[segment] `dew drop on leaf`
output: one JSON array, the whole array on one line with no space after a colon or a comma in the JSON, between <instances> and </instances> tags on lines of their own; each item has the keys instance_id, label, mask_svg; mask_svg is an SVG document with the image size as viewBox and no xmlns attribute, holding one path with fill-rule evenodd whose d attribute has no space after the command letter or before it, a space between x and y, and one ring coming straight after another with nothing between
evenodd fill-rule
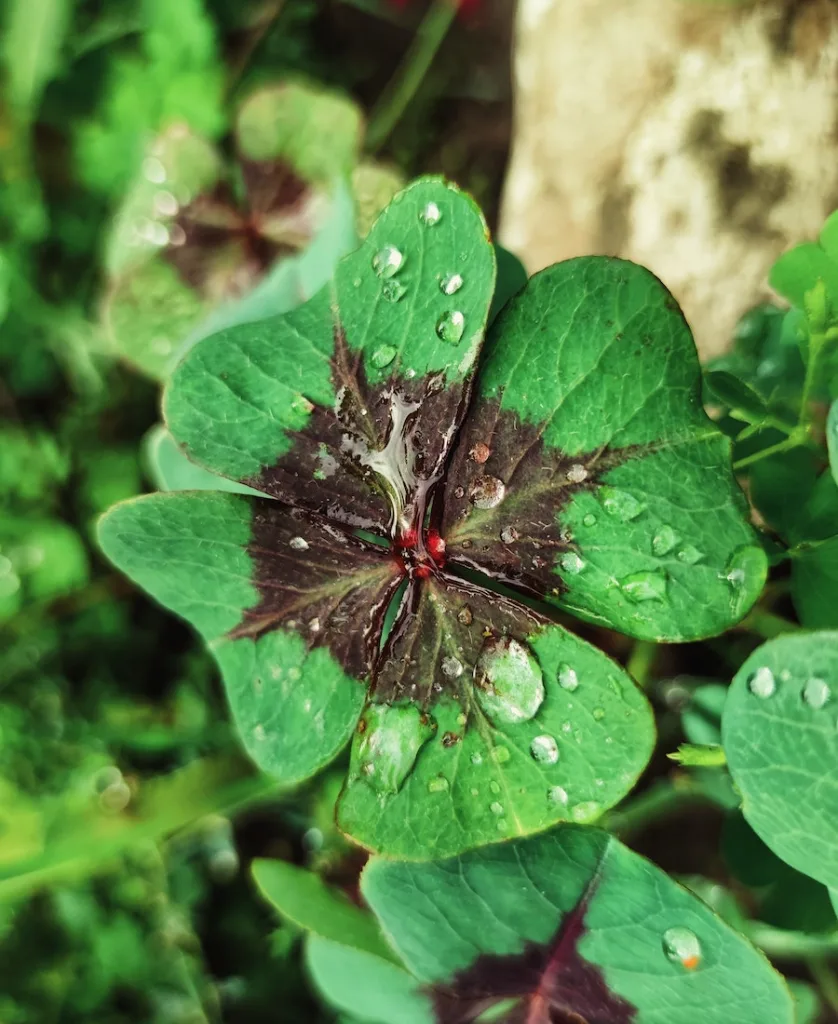
<instances>
[{"instance_id":1,"label":"dew drop on leaf","mask_svg":"<svg viewBox=\"0 0 838 1024\"><path fill-rule=\"evenodd\" d=\"M593 709L592 714L593 718L597 721L601 721L605 716L605 710L601 707L598 706Z\"/></svg>"},{"instance_id":2,"label":"dew drop on leaf","mask_svg":"<svg viewBox=\"0 0 838 1024\"><path fill-rule=\"evenodd\" d=\"M637 603L653 600L663 600L666 595L666 586L667 578L665 573L661 571L641 571L623 578L620 582L621 588L629 599Z\"/></svg>"},{"instance_id":3,"label":"dew drop on leaf","mask_svg":"<svg viewBox=\"0 0 838 1024\"><path fill-rule=\"evenodd\" d=\"M504 833L508 831L508 821L504 818L499 818L496 823L496 827L498 831Z\"/></svg>"},{"instance_id":4,"label":"dew drop on leaf","mask_svg":"<svg viewBox=\"0 0 838 1024\"><path fill-rule=\"evenodd\" d=\"M765 570L766 558L763 549L751 544L735 550L721 575L731 588L731 609L734 615L738 615L743 609L752 589L749 585L752 579L761 577Z\"/></svg>"},{"instance_id":5,"label":"dew drop on leaf","mask_svg":"<svg viewBox=\"0 0 838 1024\"><path fill-rule=\"evenodd\" d=\"M462 663L457 657L449 656L442 659L442 671L445 676L451 679L455 679L462 675L464 668Z\"/></svg>"},{"instance_id":6,"label":"dew drop on leaf","mask_svg":"<svg viewBox=\"0 0 838 1024\"><path fill-rule=\"evenodd\" d=\"M529 720L536 714L544 699L544 688L542 672L537 659L526 646L511 637L491 638L486 641L475 666L476 696L485 714L495 723L512 724Z\"/></svg>"},{"instance_id":7,"label":"dew drop on leaf","mask_svg":"<svg viewBox=\"0 0 838 1024\"><path fill-rule=\"evenodd\" d=\"M830 686L822 679L815 677L807 679L803 689L803 698L807 705L816 710L822 709L829 700L831 695Z\"/></svg>"},{"instance_id":8,"label":"dew drop on leaf","mask_svg":"<svg viewBox=\"0 0 838 1024\"><path fill-rule=\"evenodd\" d=\"M685 927L673 927L664 932L662 940L662 948L667 958L674 963L678 964L687 970L695 970L699 965L702 958L702 952L700 943L695 933Z\"/></svg>"},{"instance_id":9,"label":"dew drop on leaf","mask_svg":"<svg viewBox=\"0 0 838 1024\"><path fill-rule=\"evenodd\" d=\"M594 819L598 817L601 811L600 804L595 801L584 801L574 806L571 812L571 815L574 821L583 823Z\"/></svg>"},{"instance_id":10,"label":"dew drop on leaf","mask_svg":"<svg viewBox=\"0 0 838 1024\"><path fill-rule=\"evenodd\" d=\"M564 571L572 575L579 574L585 567L585 562L576 552L564 552L559 559L559 565Z\"/></svg>"},{"instance_id":11,"label":"dew drop on leaf","mask_svg":"<svg viewBox=\"0 0 838 1024\"><path fill-rule=\"evenodd\" d=\"M442 316L437 323L436 328L437 335L444 341L455 345L459 343L463 337L465 326L465 318L462 312L458 311L449 311Z\"/></svg>"},{"instance_id":12,"label":"dew drop on leaf","mask_svg":"<svg viewBox=\"0 0 838 1024\"><path fill-rule=\"evenodd\" d=\"M505 496L506 490L505 485L500 479L490 476L479 476L472 481L469 490L469 499L474 506L479 509L489 509L498 506Z\"/></svg>"},{"instance_id":13,"label":"dew drop on leaf","mask_svg":"<svg viewBox=\"0 0 838 1024\"><path fill-rule=\"evenodd\" d=\"M394 705L372 703L368 706L362 718L363 730L357 733L352 752L352 765L359 765L352 774L362 772L375 790L383 794L396 794L413 768L420 749L433 734L433 728L417 706L409 703Z\"/></svg>"},{"instance_id":14,"label":"dew drop on leaf","mask_svg":"<svg viewBox=\"0 0 838 1024\"><path fill-rule=\"evenodd\" d=\"M178 210L178 204L174 195L170 191L161 190L154 195L154 210L158 216L174 216Z\"/></svg>"},{"instance_id":15,"label":"dew drop on leaf","mask_svg":"<svg viewBox=\"0 0 838 1024\"><path fill-rule=\"evenodd\" d=\"M445 792L448 790L449 786L448 780L442 776L436 776L429 781L427 788L430 793L436 793Z\"/></svg>"},{"instance_id":16,"label":"dew drop on leaf","mask_svg":"<svg viewBox=\"0 0 838 1024\"><path fill-rule=\"evenodd\" d=\"M496 794L500 793L501 789L500 785L496 780L491 780L489 787L491 792Z\"/></svg>"},{"instance_id":17,"label":"dew drop on leaf","mask_svg":"<svg viewBox=\"0 0 838 1024\"><path fill-rule=\"evenodd\" d=\"M597 520L595 515L591 513L587 513L583 518L583 524L587 527L591 527L596 525Z\"/></svg>"},{"instance_id":18,"label":"dew drop on leaf","mask_svg":"<svg viewBox=\"0 0 838 1024\"><path fill-rule=\"evenodd\" d=\"M657 531L652 540L652 552L657 556L663 556L671 552L678 542L678 537L673 528L668 525L664 525Z\"/></svg>"},{"instance_id":19,"label":"dew drop on leaf","mask_svg":"<svg viewBox=\"0 0 838 1024\"><path fill-rule=\"evenodd\" d=\"M445 294L450 296L457 293L461 288L463 284L463 279L461 275L456 273L445 275L440 282L440 290Z\"/></svg>"},{"instance_id":20,"label":"dew drop on leaf","mask_svg":"<svg viewBox=\"0 0 838 1024\"><path fill-rule=\"evenodd\" d=\"M256 741L260 742L264 742L266 738L266 731L263 725L257 724L253 730L253 737Z\"/></svg>"},{"instance_id":21,"label":"dew drop on leaf","mask_svg":"<svg viewBox=\"0 0 838 1024\"><path fill-rule=\"evenodd\" d=\"M167 177L166 169L162 162L156 157L148 157L143 162L142 169L144 177L149 181L155 184L161 184L165 182Z\"/></svg>"},{"instance_id":22,"label":"dew drop on leaf","mask_svg":"<svg viewBox=\"0 0 838 1024\"><path fill-rule=\"evenodd\" d=\"M372 262L372 267L375 273L381 278L388 279L392 277L396 274L403 264L404 260L404 256L401 251L392 245L387 245L377 252L374 256Z\"/></svg>"},{"instance_id":23,"label":"dew drop on leaf","mask_svg":"<svg viewBox=\"0 0 838 1024\"><path fill-rule=\"evenodd\" d=\"M697 548L691 545L687 545L679 551L677 556L680 562L690 565L696 564L704 556Z\"/></svg>"},{"instance_id":24,"label":"dew drop on leaf","mask_svg":"<svg viewBox=\"0 0 838 1024\"><path fill-rule=\"evenodd\" d=\"M550 735L543 734L533 738L530 745L530 753L534 760L542 764L555 764L559 758L559 752L556 740Z\"/></svg>"},{"instance_id":25,"label":"dew drop on leaf","mask_svg":"<svg viewBox=\"0 0 838 1024\"><path fill-rule=\"evenodd\" d=\"M776 689L776 682L773 674L768 667L764 666L755 671L748 679L748 687L751 693L760 698L764 699L773 695Z\"/></svg>"},{"instance_id":26,"label":"dew drop on leaf","mask_svg":"<svg viewBox=\"0 0 838 1024\"><path fill-rule=\"evenodd\" d=\"M505 527L500 534L501 541L505 544L511 544L519 538L519 532L513 527Z\"/></svg>"},{"instance_id":27,"label":"dew drop on leaf","mask_svg":"<svg viewBox=\"0 0 838 1024\"><path fill-rule=\"evenodd\" d=\"M491 756L495 763L502 764L508 761L511 755L508 749L504 746L498 746L492 749Z\"/></svg>"},{"instance_id":28,"label":"dew drop on leaf","mask_svg":"<svg viewBox=\"0 0 838 1024\"><path fill-rule=\"evenodd\" d=\"M553 786L548 791L548 799L553 803L564 805L567 805L568 801L568 793L562 786Z\"/></svg>"},{"instance_id":29,"label":"dew drop on leaf","mask_svg":"<svg viewBox=\"0 0 838 1024\"><path fill-rule=\"evenodd\" d=\"M382 296L388 301L394 303L400 301L406 293L407 289L402 283L396 280L388 280L382 286Z\"/></svg>"},{"instance_id":30,"label":"dew drop on leaf","mask_svg":"<svg viewBox=\"0 0 838 1024\"><path fill-rule=\"evenodd\" d=\"M471 753L470 759L471 763L475 765L479 765L483 763L483 759L482 755L478 752Z\"/></svg>"},{"instance_id":31,"label":"dew drop on leaf","mask_svg":"<svg viewBox=\"0 0 838 1024\"><path fill-rule=\"evenodd\" d=\"M382 345L373 352L371 359L372 365L376 368L381 369L392 363L397 353L396 348L390 345Z\"/></svg>"},{"instance_id":32,"label":"dew drop on leaf","mask_svg":"<svg viewBox=\"0 0 838 1024\"><path fill-rule=\"evenodd\" d=\"M588 478L588 470L581 464L572 464L566 474L568 480L572 483L582 483Z\"/></svg>"},{"instance_id":33,"label":"dew drop on leaf","mask_svg":"<svg viewBox=\"0 0 838 1024\"><path fill-rule=\"evenodd\" d=\"M504 809L503 805L496 801L491 803L490 808L492 813L498 816L502 816L504 813Z\"/></svg>"},{"instance_id":34,"label":"dew drop on leaf","mask_svg":"<svg viewBox=\"0 0 838 1024\"><path fill-rule=\"evenodd\" d=\"M561 687L571 692L577 689L579 682L578 676L575 670L567 663L561 663L558 668L558 680Z\"/></svg>"},{"instance_id":35,"label":"dew drop on leaf","mask_svg":"<svg viewBox=\"0 0 838 1024\"><path fill-rule=\"evenodd\" d=\"M631 521L639 517L645 509L646 506L631 494L625 491L610 487L600 487L599 498L605 510L608 514L619 518L624 521Z\"/></svg>"},{"instance_id":36,"label":"dew drop on leaf","mask_svg":"<svg viewBox=\"0 0 838 1024\"><path fill-rule=\"evenodd\" d=\"M309 544L302 536L294 536L289 542L289 546L296 551L305 551L309 549Z\"/></svg>"},{"instance_id":37,"label":"dew drop on leaf","mask_svg":"<svg viewBox=\"0 0 838 1024\"><path fill-rule=\"evenodd\" d=\"M424 225L429 227L437 225L441 219L441 212L437 204L430 200L419 212L419 219Z\"/></svg>"},{"instance_id":38,"label":"dew drop on leaf","mask_svg":"<svg viewBox=\"0 0 838 1024\"><path fill-rule=\"evenodd\" d=\"M457 618L460 623L464 625L471 625L473 622L473 614L471 610L468 606L464 606L458 611Z\"/></svg>"}]
</instances>

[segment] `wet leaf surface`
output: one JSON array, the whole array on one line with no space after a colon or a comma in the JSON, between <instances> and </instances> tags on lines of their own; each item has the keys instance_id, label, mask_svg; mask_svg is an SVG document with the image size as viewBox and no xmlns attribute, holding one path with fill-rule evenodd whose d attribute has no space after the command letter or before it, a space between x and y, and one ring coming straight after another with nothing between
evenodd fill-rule
<instances>
[{"instance_id":1,"label":"wet leaf surface","mask_svg":"<svg viewBox=\"0 0 838 1024\"><path fill-rule=\"evenodd\" d=\"M742 810L748 823L772 851L799 871L835 888L838 883L838 731L835 712L838 707L838 633L827 632L779 637L761 646L744 663L731 686L722 721L722 738L731 774L742 795Z\"/></svg>"}]
</instances>

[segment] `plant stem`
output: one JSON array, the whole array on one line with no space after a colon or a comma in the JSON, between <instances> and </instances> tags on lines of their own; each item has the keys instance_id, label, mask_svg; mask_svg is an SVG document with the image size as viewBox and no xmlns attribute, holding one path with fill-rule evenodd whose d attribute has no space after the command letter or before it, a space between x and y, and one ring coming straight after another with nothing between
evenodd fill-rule
<instances>
[{"instance_id":1,"label":"plant stem","mask_svg":"<svg viewBox=\"0 0 838 1024\"><path fill-rule=\"evenodd\" d=\"M812 956L807 959L807 966L821 993L831 1009L838 1014L838 980L834 971L827 963L824 956Z\"/></svg>"},{"instance_id":2,"label":"plant stem","mask_svg":"<svg viewBox=\"0 0 838 1024\"><path fill-rule=\"evenodd\" d=\"M371 114L367 134L367 147L371 153L377 151L390 135L421 84L437 53L455 17L459 0L434 0L419 28L400 66L378 100Z\"/></svg>"},{"instance_id":3,"label":"plant stem","mask_svg":"<svg viewBox=\"0 0 838 1024\"><path fill-rule=\"evenodd\" d=\"M651 642L638 640L633 647L626 666L627 671L644 690L648 686L659 646Z\"/></svg>"},{"instance_id":4,"label":"plant stem","mask_svg":"<svg viewBox=\"0 0 838 1024\"><path fill-rule=\"evenodd\" d=\"M733 469L737 471L744 468L772 455L778 454L802 443L796 432L777 444L768 447L739 460L733 463Z\"/></svg>"},{"instance_id":5,"label":"plant stem","mask_svg":"<svg viewBox=\"0 0 838 1024\"><path fill-rule=\"evenodd\" d=\"M838 956L838 931L822 934L814 934L785 930L757 921L747 922L744 929L748 938L768 955L780 959L808 960L810 968L815 960L822 963L823 959Z\"/></svg>"},{"instance_id":6,"label":"plant stem","mask_svg":"<svg viewBox=\"0 0 838 1024\"><path fill-rule=\"evenodd\" d=\"M764 639L771 639L782 634L794 632L803 630L801 626L781 616L756 606L740 624L740 628L756 634Z\"/></svg>"},{"instance_id":7,"label":"plant stem","mask_svg":"<svg viewBox=\"0 0 838 1024\"><path fill-rule=\"evenodd\" d=\"M623 808L610 812L599 822L605 828L623 838L639 831L658 820L693 803L708 802L708 798L685 776L676 776L677 781L670 778L660 780L649 787L646 791L627 803Z\"/></svg>"}]
</instances>

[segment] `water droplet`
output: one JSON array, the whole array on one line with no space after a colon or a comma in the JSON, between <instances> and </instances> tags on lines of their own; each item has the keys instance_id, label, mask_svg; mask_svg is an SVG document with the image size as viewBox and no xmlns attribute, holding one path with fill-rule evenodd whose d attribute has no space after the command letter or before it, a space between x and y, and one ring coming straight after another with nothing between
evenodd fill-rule
<instances>
[{"instance_id":1,"label":"water droplet","mask_svg":"<svg viewBox=\"0 0 838 1024\"><path fill-rule=\"evenodd\" d=\"M487 444L483 442L478 442L469 450L469 457L475 462L482 465L487 461L491 454L491 450Z\"/></svg>"},{"instance_id":2,"label":"water droplet","mask_svg":"<svg viewBox=\"0 0 838 1024\"><path fill-rule=\"evenodd\" d=\"M598 706L593 709L592 714L593 718L597 721L601 721L605 716L605 710L601 707Z\"/></svg>"},{"instance_id":3,"label":"water droplet","mask_svg":"<svg viewBox=\"0 0 838 1024\"><path fill-rule=\"evenodd\" d=\"M519 534L515 527L506 527L501 531L500 536L501 541L505 544L510 544L514 542L519 538Z\"/></svg>"},{"instance_id":4,"label":"water droplet","mask_svg":"<svg viewBox=\"0 0 838 1024\"><path fill-rule=\"evenodd\" d=\"M187 239L185 230L179 224L173 224L169 230L169 244L174 247L178 247L184 245Z\"/></svg>"},{"instance_id":5,"label":"water droplet","mask_svg":"<svg viewBox=\"0 0 838 1024\"><path fill-rule=\"evenodd\" d=\"M319 617L314 617L308 621L308 627L310 631L316 633L320 631L321 627L321 623Z\"/></svg>"},{"instance_id":6,"label":"water droplet","mask_svg":"<svg viewBox=\"0 0 838 1024\"><path fill-rule=\"evenodd\" d=\"M578 484L584 482L588 476L588 470L581 464L573 464L567 471L566 475L569 482Z\"/></svg>"},{"instance_id":7,"label":"water droplet","mask_svg":"<svg viewBox=\"0 0 838 1024\"><path fill-rule=\"evenodd\" d=\"M695 564L702 559L703 555L697 548L691 545L687 545L679 551L677 556L680 561L686 564L691 565Z\"/></svg>"},{"instance_id":8,"label":"water droplet","mask_svg":"<svg viewBox=\"0 0 838 1024\"><path fill-rule=\"evenodd\" d=\"M451 311L444 314L437 323L436 328L436 333L442 340L455 345L459 343L463 336L465 328L465 318L462 312L458 311Z\"/></svg>"},{"instance_id":9,"label":"water droplet","mask_svg":"<svg viewBox=\"0 0 838 1024\"><path fill-rule=\"evenodd\" d=\"M666 588L667 578L664 571L640 571L624 578L619 582L623 591L630 600L637 603L652 600L663 600L666 595Z\"/></svg>"},{"instance_id":10,"label":"water droplet","mask_svg":"<svg viewBox=\"0 0 838 1024\"><path fill-rule=\"evenodd\" d=\"M413 704L403 704L393 705L372 703L366 709L361 719L351 753L351 774L358 774L359 770L364 772L375 790L383 794L393 794L397 792L413 768L420 749L433 734L434 730L427 717ZM374 771L369 772L364 765L370 765Z\"/></svg>"},{"instance_id":11,"label":"water droplet","mask_svg":"<svg viewBox=\"0 0 838 1024\"><path fill-rule=\"evenodd\" d=\"M464 625L471 625L473 622L473 614L471 610L468 606L464 606L458 611L457 618L460 623Z\"/></svg>"},{"instance_id":12,"label":"water droplet","mask_svg":"<svg viewBox=\"0 0 838 1024\"><path fill-rule=\"evenodd\" d=\"M503 805L496 801L490 804L490 809L493 814L500 816L504 814L504 809Z\"/></svg>"},{"instance_id":13,"label":"water droplet","mask_svg":"<svg viewBox=\"0 0 838 1024\"><path fill-rule=\"evenodd\" d=\"M440 282L440 290L445 294L450 296L458 292L461 288L463 284L463 279L461 275L456 273L445 275Z\"/></svg>"},{"instance_id":14,"label":"water droplet","mask_svg":"<svg viewBox=\"0 0 838 1024\"><path fill-rule=\"evenodd\" d=\"M639 517L646 507L643 503L629 493L612 487L600 487L599 498L608 514L615 516L625 521L630 521Z\"/></svg>"},{"instance_id":15,"label":"water droplet","mask_svg":"<svg viewBox=\"0 0 838 1024\"><path fill-rule=\"evenodd\" d=\"M577 689L579 682L578 676L575 670L567 663L560 663L558 670L558 681L562 688L571 692Z\"/></svg>"},{"instance_id":16,"label":"water droplet","mask_svg":"<svg viewBox=\"0 0 838 1024\"><path fill-rule=\"evenodd\" d=\"M165 182L167 177L167 173L164 165L157 157L148 157L143 162L142 169L144 177L149 181L155 184L161 184Z\"/></svg>"},{"instance_id":17,"label":"water droplet","mask_svg":"<svg viewBox=\"0 0 838 1024\"><path fill-rule=\"evenodd\" d=\"M430 793L435 793L446 792L449 788L448 780L442 776L436 776L429 781L427 788Z\"/></svg>"},{"instance_id":18,"label":"water droplet","mask_svg":"<svg viewBox=\"0 0 838 1024\"><path fill-rule=\"evenodd\" d=\"M400 250L391 245L387 245L377 252L373 258L372 263L372 267L375 273L381 278L388 279L397 273L403 264L404 257Z\"/></svg>"},{"instance_id":19,"label":"water droplet","mask_svg":"<svg viewBox=\"0 0 838 1024\"><path fill-rule=\"evenodd\" d=\"M483 763L483 759L482 755L478 752L471 753L470 759L471 763L475 765L479 765Z\"/></svg>"},{"instance_id":20,"label":"water droplet","mask_svg":"<svg viewBox=\"0 0 838 1024\"><path fill-rule=\"evenodd\" d=\"M376 349L372 355L371 360L372 365L376 368L381 369L392 363L397 353L397 349L393 346L389 345L382 345Z\"/></svg>"},{"instance_id":21,"label":"water droplet","mask_svg":"<svg viewBox=\"0 0 838 1024\"><path fill-rule=\"evenodd\" d=\"M818 710L824 707L831 697L831 693L829 685L823 679L812 677L807 680L803 689L803 699L813 709Z\"/></svg>"},{"instance_id":22,"label":"water droplet","mask_svg":"<svg viewBox=\"0 0 838 1024\"><path fill-rule=\"evenodd\" d=\"M455 657L452 656L443 658L442 663L442 671L445 676L452 679L458 678L463 672L464 668L462 662Z\"/></svg>"},{"instance_id":23,"label":"water droplet","mask_svg":"<svg viewBox=\"0 0 838 1024\"><path fill-rule=\"evenodd\" d=\"M495 794L500 793L501 789L500 785L496 780L491 780L489 787L491 792Z\"/></svg>"},{"instance_id":24,"label":"water droplet","mask_svg":"<svg viewBox=\"0 0 838 1024\"><path fill-rule=\"evenodd\" d=\"M548 791L548 799L553 803L564 805L567 805L568 801L568 793L562 786L553 786Z\"/></svg>"},{"instance_id":25,"label":"water droplet","mask_svg":"<svg viewBox=\"0 0 838 1024\"><path fill-rule=\"evenodd\" d=\"M587 513L583 518L583 524L587 527L591 527L596 525L597 520L595 515L591 513Z\"/></svg>"},{"instance_id":26,"label":"water droplet","mask_svg":"<svg viewBox=\"0 0 838 1024\"><path fill-rule=\"evenodd\" d=\"M382 295L387 301L395 303L401 300L407 292L407 288L400 282L396 280L388 280L382 286Z\"/></svg>"},{"instance_id":27,"label":"water droplet","mask_svg":"<svg viewBox=\"0 0 838 1024\"><path fill-rule=\"evenodd\" d=\"M774 676L771 670L768 667L764 666L758 669L749 677L747 685L751 693L760 698L764 699L773 695L776 689L776 684Z\"/></svg>"},{"instance_id":28,"label":"water droplet","mask_svg":"<svg viewBox=\"0 0 838 1024\"><path fill-rule=\"evenodd\" d=\"M289 546L293 549L299 551L305 551L309 549L309 544L302 536L294 536L289 542Z\"/></svg>"},{"instance_id":29,"label":"water droplet","mask_svg":"<svg viewBox=\"0 0 838 1024\"><path fill-rule=\"evenodd\" d=\"M573 575L580 573L585 567L586 563L576 552L564 552L559 559L559 564L564 571Z\"/></svg>"},{"instance_id":30,"label":"water droplet","mask_svg":"<svg viewBox=\"0 0 838 1024\"><path fill-rule=\"evenodd\" d=\"M574 806L572 810L571 815L574 821L583 823L593 820L599 816L601 812L600 804L595 801L584 801Z\"/></svg>"},{"instance_id":31,"label":"water droplet","mask_svg":"<svg viewBox=\"0 0 838 1024\"><path fill-rule=\"evenodd\" d=\"M474 506L479 509L489 509L498 506L505 496L506 491L505 484L496 477L488 476L479 476L472 481L469 490L469 499Z\"/></svg>"},{"instance_id":32,"label":"water droplet","mask_svg":"<svg viewBox=\"0 0 838 1024\"><path fill-rule=\"evenodd\" d=\"M496 827L497 831L504 833L508 831L508 821L504 818L500 818L497 820Z\"/></svg>"},{"instance_id":33,"label":"water droplet","mask_svg":"<svg viewBox=\"0 0 838 1024\"><path fill-rule=\"evenodd\" d=\"M174 216L178 210L178 204L174 195L170 191L161 190L155 194L154 201L154 210L158 216Z\"/></svg>"},{"instance_id":34,"label":"water droplet","mask_svg":"<svg viewBox=\"0 0 838 1024\"><path fill-rule=\"evenodd\" d=\"M678 536L672 527L668 525L664 525L654 536L652 540L652 552L657 556L663 556L671 552L678 542Z\"/></svg>"},{"instance_id":35,"label":"water droplet","mask_svg":"<svg viewBox=\"0 0 838 1024\"><path fill-rule=\"evenodd\" d=\"M544 689L542 672L537 660L526 646L512 638L489 638L484 645L475 667L476 695L483 710L494 723L515 723L529 720L536 714L544 699Z\"/></svg>"},{"instance_id":36,"label":"water droplet","mask_svg":"<svg viewBox=\"0 0 838 1024\"><path fill-rule=\"evenodd\" d=\"M508 748L501 746L494 747L491 752L491 756L495 763L500 764L507 762L511 756Z\"/></svg>"},{"instance_id":37,"label":"water droplet","mask_svg":"<svg viewBox=\"0 0 838 1024\"><path fill-rule=\"evenodd\" d=\"M699 965L702 958L702 951L700 943L695 933L684 927L674 927L666 930L662 938L662 947L667 959L680 965L687 970L695 970Z\"/></svg>"},{"instance_id":38,"label":"water droplet","mask_svg":"<svg viewBox=\"0 0 838 1024\"><path fill-rule=\"evenodd\" d=\"M762 548L754 545L748 545L735 550L722 575L731 588L731 609L734 615L740 615L753 598L756 588L753 584L762 580L766 572L767 558Z\"/></svg>"},{"instance_id":39,"label":"water droplet","mask_svg":"<svg viewBox=\"0 0 838 1024\"><path fill-rule=\"evenodd\" d=\"M262 724L257 724L253 730L253 737L257 742L261 742L265 741L266 737L266 730Z\"/></svg>"},{"instance_id":40,"label":"water droplet","mask_svg":"<svg viewBox=\"0 0 838 1024\"><path fill-rule=\"evenodd\" d=\"M437 204L430 200L419 212L419 219L424 225L429 227L437 225L441 219L441 212Z\"/></svg>"},{"instance_id":41,"label":"water droplet","mask_svg":"<svg viewBox=\"0 0 838 1024\"><path fill-rule=\"evenodd\" d=\"M533 738L530 745L530 752L533 759L542 764L555 764L559 758L559 752L556 740L550 735L543 734Z\"/></svg>"}]
</instances>

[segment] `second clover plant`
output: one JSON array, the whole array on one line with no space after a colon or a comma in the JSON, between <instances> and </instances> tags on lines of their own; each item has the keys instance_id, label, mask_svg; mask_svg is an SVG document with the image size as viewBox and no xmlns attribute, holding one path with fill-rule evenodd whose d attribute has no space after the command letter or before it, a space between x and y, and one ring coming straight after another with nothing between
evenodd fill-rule
<instances>
[{"instance_id":1,"label":"second clover plant","mask_svg":"<svg viewBox=\"0 0 838 1024\"><path fill-rule=\"evenodd\" d=\"M342 260L329 286L289 314L224 330L193 347L166 387L164 410L170 433L194 462L265 496L203 492L154 494L114 507L101 524L101 544L113 562L201 632L220 664L233 714L248 751L259 767L286 785L305 780L352 742L349 774L336 812L343 831L369 849L413 860L449 856L486 843L540 831L561 820L591 821L629 792L652 753L655 726L646 699L619 664L554 621L556 608L648 641L687 641L720 633L742 617L760 594L767 566L730 468L730 444L701 409L699 365L688 326L672 296L650 272L617 258L588 257L557 264L534 276L486 329L495 287L495 257L484 220L469 197L439 179L421 179L394 198L359 250Z\"/></svg>"}]
</instances>

